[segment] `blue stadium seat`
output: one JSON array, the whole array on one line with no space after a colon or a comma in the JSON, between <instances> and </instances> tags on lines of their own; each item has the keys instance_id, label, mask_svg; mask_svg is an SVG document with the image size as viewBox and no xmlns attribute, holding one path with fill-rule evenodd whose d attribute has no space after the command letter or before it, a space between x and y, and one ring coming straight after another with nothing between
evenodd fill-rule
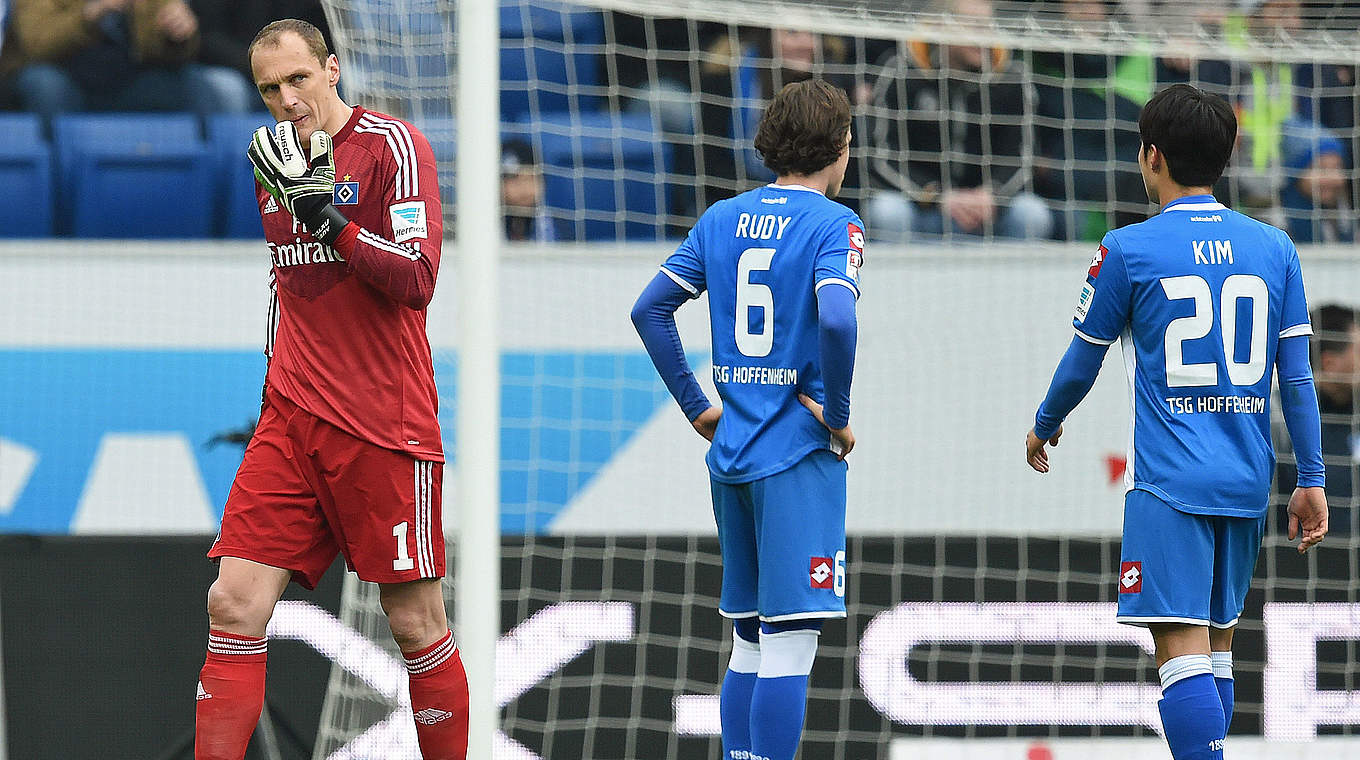
<instances>
[{"instance_id":1,"label":"blue stadium seat","mask_svg":"<svg viewBox=\"0 0 1360 760\"><path fill-rule=\"evenodd\" d=\"M600 96L580 92L581 87L597 87L600 83L601 58L595 51L604 43L604 22L601 12L550 0L512 0L502 2L500 12L500 37L501 114L503 122L513 122L537 113L574 110L582 113L597 110L601 104Z\"/></svg>"},{"instance_id":2,"label":"blue stadium seat","mask_svg":"<svg viewBox=\"0 0 1360 760\"><path fill-rule=\"evenodd\" d=\"M50 147L43 138L40 118L34 114L0 113L0 133L5 136L0 142L0 236L28 238L46 237L53 235L53 185Z\"/></svg>"},{"instance_id":3,"label":"blue stadium seat","mask_svg":"<svg viewBox=\"0 0 1360 760\"><path fill-rule=\"evenodd\" d=\"M450 117L427 117L413 120L414 124L426 137L430 143L437 163L441 170L438 175L441 192L441 201L444 205L446 213L451 213L454 200L455 174L451 169L456 157L456 128L454 119ZM452 229L447 229L446 233L452 233Z\"/></svg>"},{"instance_id":4,"label":"blue stadium seat","mask_svg":"<svg viewBox=\"0 0 1360 760\"><path fill-rule=\"evenodd\" d=\"M251 137L258 127L273 125L274 119L267 113L250 114L220 114L208 116L205 123L207 140L211 148L216 168L218 208L214 228L222 237L259 239L263 234L252 168L245 154Z\"/></svg>"},{"instance_id":5,"label":"blue stadium seat","mask_svg":"<svg viewBox=\"0 0 1360 760\"><path fill-rule=\"evenodd\" d=\"M83 237L146 238L201 238L210 236L213 229L212 209L216 200L211 153L200 137L198 118L189 114L81 114L60 116L53 120L53 135L57 161L57 185L63 189L58 216L58 232Z\"/></svg>"},{"instance_id":6,"label":"blue stadium seat","mask_svg":"<svg viewBox=\"0 0 1360 760\"><path fill-rule=\"evenodd\" d=\"M507 127L506 136L520 134L535 144L543 166L546 208L568 239L606 240L613 239L657 239L664 236L663 214L668 190L659 179L670 167L669 147L659 139L648 114L590 113L569 112L544 114L537 120Z\"/></svg>"}]
</instances>

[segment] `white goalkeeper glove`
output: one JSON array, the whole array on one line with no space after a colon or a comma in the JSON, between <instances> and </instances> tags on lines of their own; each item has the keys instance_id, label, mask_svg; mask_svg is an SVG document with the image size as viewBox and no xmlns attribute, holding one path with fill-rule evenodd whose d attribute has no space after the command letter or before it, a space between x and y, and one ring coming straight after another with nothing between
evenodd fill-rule
<instances>
[{"instance_id":1,"label":"white goalkeeper glove","mask_svg":"<svg viewBox=\"0 0 1360 760\"><path fill-rule=\"evenodd\" d=\"M267 191L320 242L327 245L332 245L348 221L333 205L335 166L332 142L329 134L321 130L313 131L310 140L310 160L303 155L296 126L290 121L279 122L272 130L262 126L254 134L248 153L256 177Z\"/></svg>"}]
</instances>

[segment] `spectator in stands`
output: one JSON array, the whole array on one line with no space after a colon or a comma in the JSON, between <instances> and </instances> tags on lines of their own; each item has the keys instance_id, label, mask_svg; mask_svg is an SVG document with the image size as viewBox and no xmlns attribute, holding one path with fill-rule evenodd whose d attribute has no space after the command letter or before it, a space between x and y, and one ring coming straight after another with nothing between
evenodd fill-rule
<instances>
[{"instance_id":1,"label":"spectator in stands","mask_svg":"<svg viewBox=\"0 0 1360 760\"><path fill-rule=\"evenodd\" d=\"M259 96L252 83L253 75L249 68L247 50L256 33L267 24L277 19L292 18L307 21L321 30L328 44L332 43L320 0L188 0L190 8L199 19L200 35L198 62L215 69L220 77L228 77L228 71L233 69L241 75L222 85L229 90L239 82L248 95L247 109L259 109Z\"/></svg>"},{"instance_id":2,"label":"spectator in stands","mask_svg":"<svg viewBox=\"0 0 1360 760\"><path fill-rule=\"evenodd\" d=\"M1283 163L1284 128L1287 123L1297 119L1295 81L1305 64L1250 61L1240 64L1235 73L1234 96L1239 116L1239 144L1228 173L1234 208L1259 215L1269 214L1278 204L1284 182ZM1236 33L1240 46L1289 38L1305 25L1298 0L1242 0L1244 17L1229 20L1241 27ZM1229 40L1234 36L1230 23Z\"/></svg>"},{"instance_id":3,"label":"spectator in stands","mask_svg":"<svg viewBox=\"0 0 1360 760\"><path fill-rule=\"evenodd\" d=\"M1326 471L1326 492L1328 497L1330 532L1339 536L1354 529L1360 491L1360 345L1360 310L1340 304L1327 304L1314 309L1311 320L1314 333L1311 343L1311 358L1321 415L1322 447ZM1294 465L1292 452L1281 421L1276 426L1276 446L1281 455L1277 475L1277 491L1287 499L1288 493L1280 491L1281 485L1294 483ZM1286 525L1281 508L1276 516L1282 531Z\"/></svg>"},{"instance_id":4,"label":"spectator in stands","mask_svg":"<svg viewBox=\"0 0 1360 760\"><path fill-rule=\"evenodd\" d=\"M827 62L842 62L846 48L842 39L808 32L782 29L752 29L739 34L727 33L713 38L701 59L699 82L700 92L696 136L702 145L702 165L698 167L703 193L697 205L700 210L717 201L774 178L751 146L759 115L768 99L786 84L815 77L827 79L838 86L851 85L851 79L827 75Z\"/></svg>"},{"instance_id":5,"label":"spectator in stands","mask_svg":"<svg viewBox=\"0 0 1360 760\"><path fill-rule=\"evenodd\" d=\"M1098 240L1112 224L1105 211L1114 206L1114 226L1122 226L1145 219L1147 199L1135 158L1140 142L1137 126L1141 100L1132 99L1110 83L1120 59L1118 55L1050 52L1037 52L1032 55L1037 93L1036 114L1041 117L1036 126L1037 154L1034 171L1036 191L1045 198L1077 202L1064 204L1061 227L1066 238ZM1104 0L1065 0L1063 14L1084 32L1107 22L1111 10Z\"/></svg>"},{"instance_id":6,"label":"spectator in stands","mask_svg":"<svg viewBox=\"0 0 1360 760\"><path fill-rule=\"evenodd\" d=\"M506 239L512 241L553 241L561 239L553 219L548 215L543 203L544 187L542 175L531 145L524 140L510 138L501 145L501 190Z\"/></svg>"},{"instance_id":7,"label":"spectator in stands","mask_svg":"<svg viewBox=\"0 0 1360 760\"><path fill-rule=\"evenodd\" d=\"M1360 134L1357 130L1357 66L1332 64L1312 64L1298 67L1295 85L1297 98L1296 109L1299 118L1313 122L1333 132L1344 143L1344 164L1353 168L1360 153ZM1346 181L1342 196L1353 210L1360 201L1360 185L1353 176Z\"/></svg>"},{"instance_id":8,"label":"spectator in stands","mask_svg":"<svg viewBox=\"0 0 1360 760\"><path fill-rule=\"evenodd\" d=\"M1285 229L1296 243L1349 243L1354 241L1356 223L1348 200L1347 161L1346 150L1341 140L1317 126L1305 123L1301 125L1286 125L1283 150L1286 178L1280 196L1285 218Z\"/></svg>"},{"instance_id":9,"label":"spectator in stands","mask_svg":"<svg viewBox=\"0 0 1360 760\"><path fill-rule=\"evenodd\" d=\"M1031 138L1029 131L1032 92L1020 67L1006 50L963 45L933 46L908 40L889 53L875 86L872 133L869 137L872 170L879 185L862 209L869 233L881 239L902 240L912 236L989 235L1017 238L1048 238L1055 224L1049 207L1029 189ZM960 23L988 24L994 12L990 0L954 0L952 9Z\"/></svg>"},{"instance_id":10,"label":"spectator in stands","mask_svg":"<svg viewBox=\"0 0 1360 760\"><path fill-rule=\"evenodd\" d=\"M10 36L0 61L0 73L13 76L13 86L20 107L46 116L75 111L190 111L209 113L243 108L239 90L223 87L224 78L210 68L193 63L199 40L199 20L183 0L13 0L10 9Z\"/></svg>"}]
</instances>

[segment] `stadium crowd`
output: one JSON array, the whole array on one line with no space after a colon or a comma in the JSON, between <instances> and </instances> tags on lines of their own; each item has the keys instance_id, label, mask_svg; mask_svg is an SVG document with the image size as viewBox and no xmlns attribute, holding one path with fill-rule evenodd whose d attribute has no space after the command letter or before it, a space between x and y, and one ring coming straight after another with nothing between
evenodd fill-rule
<instances>
[{"instance_id":1,"label":"stadium crowd","mask_svg":"<svg viewBox=\"0 0 1360 760\"><path fill-rule=\"evenodd\" d=\"M1287 36L1321 17L1314 2L1306 12L1300 0L1242 0L1236 3L1194 5L1195 22L1241 44L1208 58L1050 52L948 45L701 24L612 14L621 87L639 92L633 106L659 113L663 132L678 145L677 158L696 161L697 188L680 188L671 210L688 216L766 176L746 144L761 103L783 84L819 75L847 89L856 110L854 156L842 198L863 215L873 238L896 240L945 235L982 235L1017 238L1092 239L1108 228L1144 218L1147 204L1136 166L1137 114L1152 93L1178 81L1192 83L1226 97L1239 114L1242 133L1228 174L1216 189L1226 202L1285 227L1298 242L1353 242L1355 238L1356 66L1325 63L1262 63L1235 56L1251 40ZM1077 27L1162 13L1159 3L1135 0L1067 0L1045 4ZM985 24L1001 12L991 0L952 0L934 5ZM696 40L703 52L697 78L686 61Z\"/></svg>"},{"instance_id":2,"label":"stadium crowd","mask_svg":"<svg viewBox=\"0 0 1360 760\"><path fill-rule=\"evenodd\" d=\"M1355 241L1357 117L1356 65L1262 62L1242 53L1252 40L1281 39L1328 16L1316 1L1238 0L1194 6L1195 22L1237 42L1206 57L1157 57L1126 49L1106 54L1034 51L822 34L596 11L605 44L571 62L599 69L576 79L604 84L590 108L651 117L655 143L666 155L665 223L649 229L668 237L679 236L708 205L770 178L750 145L757 116L772 94L789 82L820 76L848 91L854 110L852 159L841 198L864 217L871 238L891 240L986 237L1090 240L1107 228L1143 218L1147 208L1135 161L1138 110L1153 92L1175 82L1189 82L1225 96L1238 112L1241 135L1228 173L1215 189L1224 202L1286 228L1297 243ZM262 111L244 56L254 30L276 17L298 17L326 28L320 0L7 0L0 60L0 107L40 114L46 122L63 113L91 111L177 111L203 115ZM538 166L551 175L537 144L521 139L507 142L504 192L513 218L506 228L513 239L572 239L587 234L561 221L579 209L560 209L544 198ZM1164 0L1052 0L1042 4L1045 19L1069 21L1076 30L1171 12ZM933 6L985 25L1025 5L984 0L941 0Z\"/></svg>"}]
</instances>

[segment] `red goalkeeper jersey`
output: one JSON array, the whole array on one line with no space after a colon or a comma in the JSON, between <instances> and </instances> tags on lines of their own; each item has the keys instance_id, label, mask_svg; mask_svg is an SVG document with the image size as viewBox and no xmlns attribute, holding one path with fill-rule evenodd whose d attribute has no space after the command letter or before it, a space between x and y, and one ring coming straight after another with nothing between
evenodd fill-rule
<instances>
[{"instance_id":1,"label":"red goalkeeper jersey","mask_svg":"<svg viewBox=\"0 0 1360 760\"><path fill-rule=\"evenodd\" d=\"M309 412L377 446L404 451L420 459L443 461L431 352L426 333L426 308L434 292L442 238L442 215L434 156L428 141L411 124L357 106L347 124L333 137L336 171L334 205L350 222L331 248L318 243L276 200L256 185L266 242L272 257L268 385Z\"/></svg>"}]
</instances>

